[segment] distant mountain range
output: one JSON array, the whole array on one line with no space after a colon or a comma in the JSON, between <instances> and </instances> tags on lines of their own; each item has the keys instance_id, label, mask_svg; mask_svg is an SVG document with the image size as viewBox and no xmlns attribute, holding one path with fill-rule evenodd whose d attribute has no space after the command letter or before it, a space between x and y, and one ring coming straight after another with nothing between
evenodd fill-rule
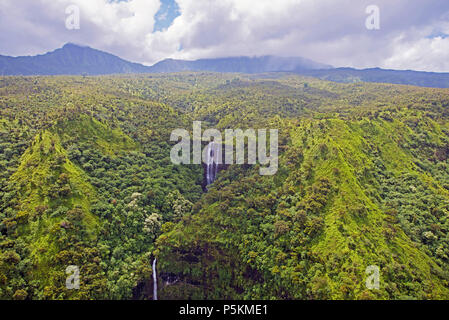
<instances>
[{"instance_id":1,"label":"distant mountain range","mask_svg":"<svg viewBox=\"0 0 449 320\"><path fill-rule=\"evenodd\" d=\"M236 57L209 59L203 59L192 61L167 59L150 66L130 62L108 53L85 46L68 43L61 48L43 55L18 57L0 56L0 75L95 75L118 74L147 73L165 73L189 71L228 72L251 74L273 72L290 72L319 78L325 80L340 82L375 82L414 85L428 87L449 88L449 73L438 73L411 71L386 70L377 68L360 70L351 68L337 68L300 57L289 58L272 56L252 57Z\"/></svg>"},{"instance_id":2,"label":"distant mountain range","mask_svg":"<svg viewBox=\"0 0 449 320\"><path fill-rule=\"evenodd\" d=\"M245 73L253 74L254 73L279 72L298 72L325 69L331 69L332 66L319 63L300 57L290 58L271 56L264 56L260 57L238 57L207 59L203 59L191 61L168 59L162 61L149 68L153 73L161 72L165 73L170 72L193 71L228 72Z\"/></svg>"},{"instance_id":3,"label":"distant mountain range","mask_svg":"<svg viewBox=\"0 0 449 320\"><path fill-rule=\"evenodd\" d=\"M42 55L32 56L16 57L0 56L0 75L83 75L81 74L95 75L129 73L142 73L147 72L148 68L140 64L129 62L111 54L84 46L68 43L61 48L51 52Z\"/></svg>"},{"instance_id":4,"label":"distant mountain range","mask_svg":"<svg viewBox=\"0 0 449 320\"><path fill-rule=\"evenodd\" d=\"M286 58L270 56L256 57L237 57L214 59L205 59L193 61L166 59L152 66L145 66L141 64L129 62L111 54L84 46L68 43L61 48L43 55L19 57L0 56L0 75L97 75L131 73L159 73L191 71L233 72L248 73L257 73L286 71L293 72L332 68L333 67L302 58Z\"/></svg>"},{"instance_id":5,"label":"distant mountain range","mask_svg":"<svg viewBox=\"0 0 449 320\"><path fill-rule=\"evenodd\" d=\"M318 78L324 80L347 83L360 82L388 83L395 84L412 85L425 87L444 88L449 88L449 73L424 72L408 70L390 70L378 68L373 68L360 70L351 68L334 68L326 70L312 70L301 72L301 74Z\"/></svg>"}]
</instances>

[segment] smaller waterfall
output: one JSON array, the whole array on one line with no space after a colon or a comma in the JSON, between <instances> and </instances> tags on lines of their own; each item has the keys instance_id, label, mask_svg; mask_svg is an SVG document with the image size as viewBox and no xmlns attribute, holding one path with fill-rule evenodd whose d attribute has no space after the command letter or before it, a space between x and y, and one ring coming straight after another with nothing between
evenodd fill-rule
<instances>
[{"instance_id":1,"label":"smaller waterfall","mask_svg":"<svg viewBox=\"0 0 449 320\"><path fill-rule=\"evenodd\" d=\"M156 263L157 259L155 258L153 261L152 270L153 268L153 300L158 300L157 295L157 280Z\"/></svg>"},{"instance_id":2,"label":"smaller waterfall","mask_svg":"<svg viewBox=\"0 0 449 320\"><path fill-rule=\"evenodd\" d=\"M219 153L219 145L212 141L208 144L206 154L206 184L207 186L213 183L215 180L218 173Z\"/></svg>"}]
</instances>

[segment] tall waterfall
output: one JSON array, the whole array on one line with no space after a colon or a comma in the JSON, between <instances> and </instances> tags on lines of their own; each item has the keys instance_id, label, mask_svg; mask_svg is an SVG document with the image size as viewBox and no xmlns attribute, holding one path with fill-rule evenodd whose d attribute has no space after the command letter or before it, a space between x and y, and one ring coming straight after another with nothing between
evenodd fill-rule
<instances>
[{"instance_id":1,"label":"tall waterfall","mask_svg":"<svg viewBox=\"0 0 449 320\"><path fill-rule=\"evenodd\" d=\"M218 173L218 166L219 160L218 162L219 152L219 145L214 142L210 142L207 147L206 156L206 184L207 186L213 183L215 180Z\"/></svg>"},{"instance_id":2,"label":"tall waterfall","mask_svg":"<svg viewBox=\"0 0 449 320\"><path fill-rule=\"evenodd\" d=\"M155 258L153 261L152 270L153 268L153 300L158 300L157 295L157 280L156 263L157 259Z\"/></svg>"}]
</instances>

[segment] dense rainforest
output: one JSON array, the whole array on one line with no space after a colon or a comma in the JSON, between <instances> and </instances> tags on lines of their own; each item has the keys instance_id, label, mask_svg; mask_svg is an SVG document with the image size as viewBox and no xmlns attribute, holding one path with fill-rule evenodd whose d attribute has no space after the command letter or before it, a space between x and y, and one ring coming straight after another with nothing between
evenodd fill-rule
<instances>
[{"instance_id":1,"label":"dense rainforest","mask_svg":"<svg viewBox=\"0 0 449 320\"><path fill-rule=\"evenodd\" d=\"M0 77L0 299L152 299L152 262L156 257L160 299L449 299L449 90L385 84L356 83L342 84L289 74L258 74L180 73L161 75L22 77ZM174 165L170 159L170 133L179 127L191 131L193 121L202 121L204 128L231 129L263 128L279 130L279 168L274 176L260 176L257 164L222 166L214 183L205 189L203 165ZM66 268L71 265L79 266L80 286L73 291L66 288ZM380 289L369 289L366 285L366 268L373 265L380 268Z\"/></svg>"}]
</instances>

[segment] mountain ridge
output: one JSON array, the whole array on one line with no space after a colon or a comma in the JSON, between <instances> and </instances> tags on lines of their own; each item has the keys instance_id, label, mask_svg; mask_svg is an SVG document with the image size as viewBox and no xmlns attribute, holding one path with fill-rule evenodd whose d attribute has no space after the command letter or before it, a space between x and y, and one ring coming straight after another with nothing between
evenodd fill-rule
<instances>
[{"instance_id":1,"label":"mountain ridge","mask_svg":"<svg viewBox=\"0 0 449 320\"><path fill-rule=\"evenodd\" d=\"M238 56L234 57L212 58L207 59L189 60L165 59L155 64L151 67L152 71L157 73L162 72L170 72L185 71L201 71L224 72L262 73L267 72L288 72L323 69L331 69L332 66L323 64L307 59L300 57L281 57L269 55L256 57Z\"/></svg>"},{"instance_id":2,"label":"mountain ridge","mask_svg":"<svg viewBox=\"0 0 449 320\"><path fill-rule=\"evenodd\" d=\"M83 74L96 75L119 73L138 73L145 72L145 66L135 63L129 62L114 55L92 48L71 43L67 43L63 47L42 55L13 57L4 56L0 56L0 75L79 75Z\"/></svg>"},{"instance_id":3,"label":"mountain ridge","mask_svg":"<svg viewBox=\"0 0 449 320\"><path fill-rule=\"evenodd\" d=\"M120 74L170 73L185 72L211 72L252 74L278 72L289 72L335 82L349 83L362 82L386 83L441 88L449 88L449 73L443 73L407 70L396 70L376 68L359 69L344 67L335 68L332 66L301 57L281 57L269 55L252 57L243 56L189 60L165 59L149 66L128 61L112 54L83 45L71 43L66 43L63 47L41 55L15 57L0 55L0 76L13 75L31 76L36 75L97 75Z\"/></svg>"},{"instance_id":4,"label":"mountain ridge","mask_svg":"<svg viewBox=\"0 0 449 320\"><path fill-rule=\"evenodd\" d=\"M329 69L331 66L300 57L280 57L267 55L258 57L248 57L244 56L191 60L164 59L151 66L130 62L112 54L86 46L67 42L63 47L47 53L33 56L25 56L13 57L0 55L0 75L78 75L82 74L95 75L101 75L119 73L159 73L191 71L258 73L286 71L291 72L300 70Z\"/></svg>"}]
</instances>

